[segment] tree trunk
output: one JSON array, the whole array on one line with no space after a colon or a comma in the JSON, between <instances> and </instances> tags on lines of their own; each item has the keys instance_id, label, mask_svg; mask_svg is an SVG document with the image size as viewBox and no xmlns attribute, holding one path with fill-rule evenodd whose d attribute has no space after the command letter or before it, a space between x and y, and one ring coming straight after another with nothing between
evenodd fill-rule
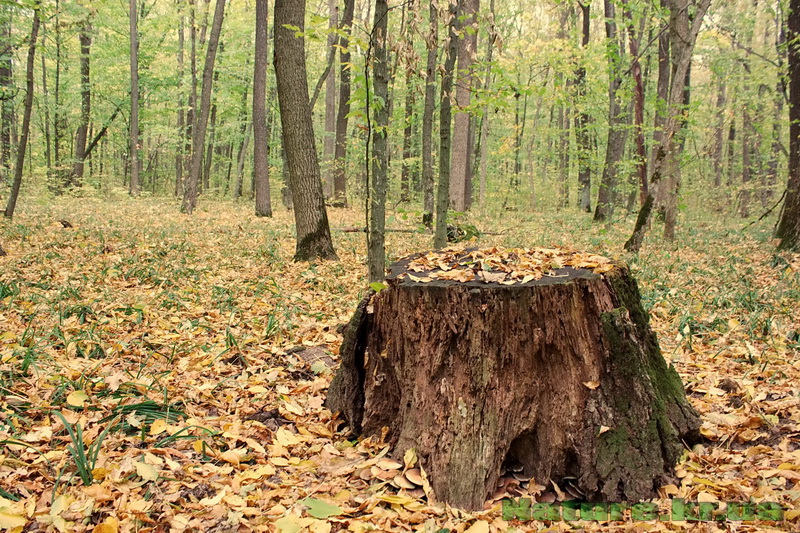
<instances>
[{"instance_id":1,"label":"tree trunk","mask_svg":"<svg viewBox=\"0 0 800 533\"><path fill-rule=\"evenodd\" d=\"M714 142L711 150L714 170L714 184L715 190L719 190L722 186L724 137L724 127L726 103L726 97L725 84L721 74L717 82L717 93L716 108L717 116L716 127L714 133Z\"/></svg>"},{"instance_id":2,"label":"tree trunk","mask_svg":"<svg viewBox=\"0 0 800 533\"><path fill-rule=\"evenodd\" d=\"M240 198L243 194L243 187L244 169L252 128L252 121L251 123L246 124L244 136L241 142L237 159L237 179L235 191L235 197Z\"/></svg>"},{"instance_id":3,"label":"tree trunk","mask_svg":"<svg viewBox=\"0 0 800 533\"><path fill-rule=\"evenodd\" d=\"M447 241L447 215L449 204L449 192L451 153L451 96L457 51L457 41L456 26L461 13L461 0L456 0L455 4L450 0L449 3L448 40L446 44L446 56L442 78L440 102L440 139L439 162L439 179L436 202L436 215L434 245L436 249L444 248Z\"/></svg>"},{"instance_id":4,"label":"tree trunk","mask_svg":"<svg viewBox=\"0 0 800 533\"><path fill-rule=\"evenodd\" d=\"M74 150L74 162L70 178L67 185L80 186L84 175L84 164L86 156L86 147L91 111L90 59L92 25L88 20L82 25L79 36L81 55L80 61L81 81L81 119L76 134Z\"/></svg>"},{"instance_id":5,"label":"tree trunk","mask_svg":"<svg viewBox=\"0 0 800 533\"><path fill-rule=\"evenodd\" d=\"M61 76L61 70L62 46L60 16L61 12L60 4L60 0L56 0L55 5L54 23L55 37L56 58L54 82L54 105L53 128L53 152L55 173L52 177L52 183L57 184L56 188L60 188L62 173L62 148L64 133L66 126L64 113L62 109Z\"/></svg>"},{"instance_id":6,"label":"tree trunk","mask_svg":"<svg viewBox=\"0 0 800 533\"><path fill-rule=\"evenodd\" d=\"M138 45L137 0L129 0L130 44L130 60L131 98L129 151L130 173L129 192L131 196L138 196L141 191L141 184L139 170L139 88L138 61Z\"/></svg>"},{"instance_id":7,"label":"tree trunk","mask_svg":"<svg viewBox=\"0 0 800 533\"><path fill-rule=\"evenodd\" d=\"M623 108L619 93L622 83L622 63L624 50L617 33L615 6L614 0L604 0L605 22L607 42L607 52L609 67L609 112L606 154L598 195L597 203L593 219L596 222L603 222L613 214L615 195L619 172L619 166L624 155L627 133L627 129L624 123Z\"/></svg>"},{"instance_id":8,"label":"tree trunk","mask_svg":"<svg viewBox=\"0 0 800 533\"><path fill-rule=\"evenodd\" d=\"M43 114L45 142L45 157L48 181L52 177L53 166L51 148L52 144L51 129L51 113L48 88L47 79L47 72L45 54L40 54L41 59L42 81ZM45 48L45 37L44 26L42 26L42 48ZM6 113L6 102L3 100L3 113ZM8 168L7 163L4 163L4 169ZM9 110L9 117L14 113ZM102 173L102 159L101 161L101 175ZM5 114L3 120L5 124Z\"/></svg>"},{"instance_id":9,"label":"tree trunk","mask_svg":"<svg viewBox=\"0 0 800 533\"><path fill-rule=\"evenodd\" d=\"M658 145L653 165L653 173L647 198L639 212L633 233L624 246L627 251L636 252L640 250L650 219L657 189L663 176L668 180L678 172L680 148L677 136L684 120L682 109L686 95L685 91L687 78L694 48L702 22L711 0L699 0L695 7L691 21L687 4L689 0L670 0L670 21L672 72L667 111L662 140ZM677 194L673 189L670 194ZM670 226L667 222L665 230Z\"/></svg>"},{"instance_id":10,"label":"tree trunk","mask_svg":"<svg viewBox=\"0 0 800 533\"><path fill-rule=\"evenodd\" d=\"M296 226L297 242L295 261L305 261L313 259L337 259L332 242L324 199L314 138L312 119L308 96L304 43L303 35L295 36L295 26L300 32L304 32L305 0L276 0L274 11L274 62L284 144L290 179Z\"/></svg>"},{"instance_id":11,"label":"tree trunk","mask_svg":"<svg viewBox=\"0 0 800 533\"><path fill-rule=\"evenodd\" d=\"M403 149L402 156L403 158L401 170L401 202L408 202L410 199L410 184L412 149L412 125L414 121L413 92L413 86L411 81L412 69L407 68L405 74L406 90L404 108Z\"/></svg>"},{"instance_id":12,"label":"tree trunk","mask_svg":"<svg viewBox=\"0 0 800 533\"><path fill-rule=\"evenodd\" d=\"M269 143L270 132L267 124L266 101L266 78L268 62L268 0L256 0L256 33L253 86L253 128L255 191L255 212L256 216L272 217L272 213L269 184Z\"/></svg>"},{"instance_id":13,"label":"tree trunk","mask_svg":"<svg viewBox=\"0 0 800 533\"><path fill-rule=\"evenodd\" d=\"M438 20L436 4L430 3L429 20L430 27L426 43L427 50L426 71L426 80L422 124L422 174L423 208L422 224L431 229L433 224L434 198L433 144L432 140L435 102L436 76L436 68L438 45Z\"/></svg>"},{"instance_id":14,"label":"tree trunk","mask_svg":"<svg viewBox=\"0 0 800 533\"><path fill-rule=\"evenodd\" d=\"M183 182L183 167L185 142L184 142L186 126L184 104L184 57L185 25L183 13L181 11L178 35L178 78L179 92L177 116L177 122L176 126L178 135L178 140L175 152L175 183L174 194L176 197L182 194ZM176 0L180 6L181 0Z\"/></svg>"},{"instance_id":15,"label":"tree trunk","mask_svg":"<svg viewBox=\"0 0 800 533\"><path fill-rule=\"evenodd\" d=\"M334 175L337 113L336 96L336 69L331 68L326 76L325 85L325 130L323 140L323 156L324 174L323 185L325 197L332 198L334 194ZM329 30L327 41L329 52L334 55L331 62L335 59L338 37L336 31L338 27L338 13L337 0L328 0Z\"/></svg>"},{"instance_id":16,"label":"tree trunk","mask_svg":"<svg viewBox=\"0 0 800 533\"><path fill-rule=\"evenodd\" d=\"M488 149L489 119L489 103L484 106L478 143L480 147L479 164L480 181L479 190L479 201L481 209L485 208ZM491 82L491 75L493 51L496 37L495 16L495 0L490 0L489 18L489 24L486 54L486 68L483 89L488 94Z\"/></svg>"},{"instance_id":17,"label":"tree trunk","mask_svg":"<svg viewBox=\"0 0 800 533\"><path fill-rule=\"evenodd\" d=\"M388 0L376 0L373 26L371 34L370 46L374 52L374 60L372 64L374 93L375 98L384 103L376 109L374 133L370 127L372 142L372 179L368 189L369 209L367 241L369 281L374 282L382 281L385 275L385 208L388 172L389 79L387 34L388 28ZM367 100L368 111L371 103Z\"/></svg>"},{"instance_id":18,"label":"tree trunk","mask_svg":"<svg viewBox=\"0 0 800 533\"><path fill-rule=\"evenodd\" d=\"M665 362L640 300L637 284L625 266L617 265L602 275L583 268L567 267L556 271L557 276L512 285L439 279L424 283L412 281L407 275L410 257L394 264L387 280L388 288L363 300L347 328L340 352L341 365L329 389L326 406L342 413L354 431L363 435L380 435L383 430L396 458L414 448L438 500L469 509L484 509L484 501L494 493L504 465L521 465L523 475L543 484L568 482L589 501L639 501L655 497L657 488L668 481L685 442L697 439L700 419L687 400L678 373ZM446 263L475 259L468 251ZM429 272L414 272L415 276L427 277Z\"/></svg>"},{"instance_id":19,"label":"tree trunk","mask_svg":"<svg viewBox=\"0 0 800 533\"><path fill-rule=\"evenodd\" d=\"M0 184L4 184L10 178L11 142L11 133L13 118L13 98L14 94L12 64L14 42L12 42L10 8L4 5L2 15L3 19L0 23L0 48L2 52L0 56L0 90L2 95L0 117ZM49 132L48 117L44 117L46 126ZM48 112L46 104L47 97L45 92L45 111ZM41 59L44 61L44 54Z\"/></svg>"},{"instance_id":20,"label":"tree trunk","mask_svg":"<svg viewBox=\"0 0 800 533\"><path fill-rule=\"evenodd\" d=\"M210 116L209 139L205 151L205 153L202 176L203 188L206 191L210 189L210 177L214 151L216 133L217 111L217 106L216 101L212 104Z\"/></svg>"},{"instance_id":21,"label":"tree trunk","mask_svg":"<svg viewBox=\"0 0 800 533\"><path fill-rule=\"evenodd\" d=\"M26 94L24 102L23 123L18 146L12 186L4 213L5 217L10 219L13 217L21 186L23 170L29 135L34 93L34 67L36 44L40 23L40 11L36 3L30 36L26 67Z\"/></svg>"},{"instance_id":22,"label":"tree trunk","mask_svg":"<svg viewBox=\"0 0 800 533\"><path fill-rule=\"evenodd\" d=\"M639 186L639 202L640 206L644 203L648 190L647 159L643 125L645 100L641 66L639 60L639 46L641 39L642 31L636 31L628 0L624 1L625 16L628 20L629 48L631 59L631 74L634 80L634 130L636 134L636 146L637 160L636 164Z\"/></svg>"},{"instance_id":23,"label":"tree trunk","mask_svg":"<svg viewBox=\"0 0 800 533\"><path fill-rule=\"evenodd\" d=\"M339 207L347 207L346 178L347 133L350 93L350 67L351 55L349 47L349 38L353 21L355 0L345 0L339 40L340 54L340 78L335 140L335 153L333 169L333 205Z\"/></svg>"},{"instance_id":24,"label":"tree trunk","mask_svg":"<svg viewBox=\"0 0 800 533\"><path fill-rule=\"evenodd\" d=\"M779 239L778 249L800 252L800 0L790 0L789 5L787 42L788 46L789 109L789 153L787 190L782 213L778 225L775 236Z\"/></svg>"},{"instance_id":25,"label":"tree trunk","mask_svg":"<svg viewBox=\"0 0 800 533\"><path fill-rule=\"evenodd\" d=\"M575 133L578 152L578 173L579 195L579 206L582 211L591 212L591 166L590 162L591 144L588 128L590 118L586 108L587 104L584 100L586 89L585 85L586 69L582 64L577 70L575 78L576 96L576 105L579 110L575 119ZM590 5L589 0L579 0L578 3L582 13L582 38L581 45L585 50L588 45L590 36Z\"/></svg>"},{"instance_id":26,"label":"tree trunk","mask_svg":"<svg viewBox=\"0 0 800 533\"><path fill-rule=\"evenodd\" d=\"M471 129L471 113L467 111L469 104L474 79L473 66L477 45L479 0L462 0L462 13L458 20L457 63L457 78L455 95L456 109L454 115L450 188L450 205L454 210L462 212L468 210L471 204L472 184L470 157L473 153Z\"/></svg>"},{"instance_id":27,"label":"tree trunk","mask_svg":"<svg viewBox=\"0 0 800 533\"><path fill-rule=\"evenodd\" d=\"M214 68L220 33L224 15L225 0L217 0L209 40L203 72L200 111L194 127L191 160L191 168L181 209L188 214L192 214L196 205L198 190L198 184L201 176L203 153L206 131L210 110L212 85Z\"/></svg>"}]
</instances>

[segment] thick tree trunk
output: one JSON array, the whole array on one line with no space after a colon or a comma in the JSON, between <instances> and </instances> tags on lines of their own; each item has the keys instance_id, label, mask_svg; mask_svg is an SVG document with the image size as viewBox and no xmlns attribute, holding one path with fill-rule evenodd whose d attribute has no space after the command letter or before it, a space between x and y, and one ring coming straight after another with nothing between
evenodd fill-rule
<instances>
[{"instance_id":1,"label":"thick tree trunk","mask_svg":"<svg viewBox=\"0 0 800 533\"><path fill-rule=\"evenodd\" d=\"M577 105L580 110L575 116L575 128L576 142L578 149L578 164L579 206L582 211L591 212L591 141L588 129L590 117L586 110L587 104L583 101L586 90L585 86L586 68L582 65L577 69L575 78L576 98ZM584 49L588 46L590 35L590 0L579 0L578 3L582 13L582 36L581 45Z\"/></svg>"},{"instance_id":2,"label":"thick tree trunk","mask_svg":"<svg viewBox=\"0 0 800 533\"><path fill-rule=\"evenodd\" d=\"M194 127L190 171L181 209L188 214L192 214L196 205L198 193L198 186L201 175L203 154L206 132L210 110L213 75L216 56L224 14L225 0L217 0L209 40L203 72L200 111Z\"/></svg>"},{"instance_id":3,"label":"thick tree trunk","mask_svg":"<svg viewBox=\"0 0 800 533\"><path fill-rule=\"evenodd\" d=\"M86 156L86 148L91 112L90 59L92 24L87 20L81 28L79 36L81 55L80 63L81 79L81 113L80 124L76 133L74 149L74 164L67 185L80 186L84 175L84 164Z\"/></svg>"},{"instance_id":4,"label":"thick tree trunk","mask_svg":"<svg viewBox=\"0 0 800 533\"><path fill-rule=\"evenodd\" d=\"M678 373L665 362L640 300L638 288L626 267L618 265L603 275L581 268L566 267L557 271L558 275L515 285L444 280L421 283L402 277L408 266L408 259L395 264L387 280L388 288L363 300L347 328L340 352L341 366L329 389L327 407L342 413L356 433L378 436L385 427L395 458L414 447L438 500L469 509L482 509L485 500L495 491L503 464L521 464L524 475L543 483L563 483L567 478L590 501L638 501L654 497L658 488L668 480L686 442L696 438L701 421L687 401ZM412 272L424 278L428 272Z\"/></svg>"},{"instance_id":5,"label":"thick tree trunk","mask_svg":"<svg viewBox=\"0 0 800 533\"><path fill-rule=\"evenodd\" d=\"M426 80L422 124L422 174L423 208L422 224L431 229L433 224L434 200L433 141L432 143L435 100L436 78L436 67L438 43L438 21L436 4L430 3L429 20L430 27L426 43L427 49L426 72Z\"/></svg>"},{"instance_id":6,"label":"thick tree trunk","mask_svg":"<svg viewBox=\"0 0 800 533\"><path fill-rule=\"evenodd\" d=\"M304 30L305 0L276 0L274 11L274 61L284 145L290 178L296 225L297 241L295 260L302 261L314 259L336 259L326 212L314 137L306 74L304 37L295 35L294 27Z\"/></svg>"},{"instance_id":7,"label":"thick tree trunk","mask_svg":"<svg viewBox=\"0 0 800 533\"><path fill-rule=\"evenodd\" d=\"M14 213L21 185L26 152L27 151L34 94L34 67L36 44L40 23L40 12L37 4L34 13L29 43L26 67L26 94L24 102L23 120L18 147L12 186L4 213L5 218L12 218Z\"/></svg>"},{"instance_id":8,"label":"thick tree trunk","mask_svg":"<svg viewBox=\"0 0 800 533\"><path fill-rule=\"evenodd\" d=\"M788 166L789 172L786 196L782 214L776 232L776 237L780 239L779 249L800 252L800 0L790 0L789 7L787 40L788 45L789 109L789 161Z\"/></svg>"},{"instance_id":9,"label":"thick tree trunk","mask_svg":"<svg viewBox=\"0 0 800 533\"><path fill-rule=\"evenodd\" d=\"M141 191L139 156L139 86L138 63L138 43L137 0L129 0L130 46L131 112L130 110L129 147L130 175L129 190L130 196L138 196Z\"/></svg>"},{"instance_id":10,"label":"thick tree trunk","mask_svg":"<svg viewBox=\"0 0 800 533\"><path fill-rule=\"evenodd\" d=\"M451 105L451 96L457 51L457 40L456 27L457 21L460 16L461 0L450 0L449 8L448 39L446 46L446 57L442 74L442 80L440 96L440 138L439 161L439 179L436 202L434 247L438 249L443 248L447 241L447 215L449 204L449 192L451 153L451 124L452 120Z\"/></svg>"},{"instance_id":11,"label":"thick tree trunk","mask_svg":"<svg viewBox=\"0 0 800 533\"><path fill-rule=\"evenodd\" d=\"M255 188L255 216L262 216L271 217L272 213L269 184L269 142L270 133L267 123L266 100L266 78L268 62L268 0L256 0L256 33L253 86L253 128Z\"/></svg>"},{"instance_id":12,"label":"thick tree trunk","mask_svg":"<svg viewBox=\"0 0 800 533\"><path fill-rule=\"evenodd\" d=\"M451 171L449 190L451 208L457 211L466 211L471 206L472 184L470 157L474 151L470 140L475 137L471 134L471 113L467 111L469 105L474 78L473 67L477 45L477 15L479 8L479 0L462 0L462 13L458 20L457 63L457 77L455 95L456 110L454 114Z\"/></svg>"}]
</instances>

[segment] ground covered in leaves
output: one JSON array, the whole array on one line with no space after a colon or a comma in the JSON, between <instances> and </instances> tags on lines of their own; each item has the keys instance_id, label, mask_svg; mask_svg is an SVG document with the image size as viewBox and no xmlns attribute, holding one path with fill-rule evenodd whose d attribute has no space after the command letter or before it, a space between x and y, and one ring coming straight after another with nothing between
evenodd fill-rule
<instances>
[{"instance_id":1,"label":"ground covered in leaves","mask_svg":"<svg viewBox=\"0 0 800 533\"><path fill-rule=\"evenodd\" d=\"M402 464L388 465L386 446L373 440L352 441L323 404L341 340L339 327L346 322L366 288L363 234L333 232L340 262L293 264L292 214L280 210L275 219L256 219L247 204L207 203L192 217L180 215L173 201L82 199L22 205L14 222L0 225L0 244L9 254L0 258L0 529L35 531L329 531L495 531L541 529L616 529L619 523L503 521L499 502L478 513L466 513L431 501L412 483L398 490L390 466L410 470L403 479L422 482L411 452ZM638 280L666 359L677 366L693 405L702 414L705 443L688 450L678 467L676 483L662 487L660 504L669 506L670 497L703 502L777 502L786 509L784 523L703 523L707 530L797 528L800 495L800 256L776 255L766 220L742 232L740 220L686 220L678 242L668 246L651 237L640 256L622 256L621 248L633 219L595 227L580 213L515 214L515 228L502 227L497 217L477 217L470 222L503 235L481 237L466 246L545 248L564 246L627 261ZM430 249L430 235L389 232L387 247L390 260ZM644 530L678 530L697 526L689 522L635 522L629 518L626 526ZM357 211L336 209L329 211L333 227L357 226L363 217ZM389 225L414 228L413 221L397 212ZM548 493L547 480L533 480L528 489ZM527 274L508 273L508 280L522 281Z\"/></svg>"}]
</instances>

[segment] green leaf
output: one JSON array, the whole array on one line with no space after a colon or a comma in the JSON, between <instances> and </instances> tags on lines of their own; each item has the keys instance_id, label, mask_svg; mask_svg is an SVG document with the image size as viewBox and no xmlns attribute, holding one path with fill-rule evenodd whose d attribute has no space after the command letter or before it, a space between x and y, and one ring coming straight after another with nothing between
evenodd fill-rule
<instances>
[{"instance_id":1,"label":"green leaf","mask_svg":"<svg viewBox=\"0 0 800 533\"><path fill-rule=\"evenodd\" d=\"M308 507L308 514L313 517L320 519L325 519L332 516L337 516L343 513L343 511L340 507L318 499L309 497L299 502Z\"/></svg>"},{"instance_id":2,"label":"green leaf","mask_svg":"<svg viewBox=\"0 0 800 533\"><path fill-rule=\"evenodd\" d=\"M383 290L388 288L389 287L385 284L381 282L374 282L369 285L369 287L377 293L378 293Z\"/></svg>"}]
</instances>

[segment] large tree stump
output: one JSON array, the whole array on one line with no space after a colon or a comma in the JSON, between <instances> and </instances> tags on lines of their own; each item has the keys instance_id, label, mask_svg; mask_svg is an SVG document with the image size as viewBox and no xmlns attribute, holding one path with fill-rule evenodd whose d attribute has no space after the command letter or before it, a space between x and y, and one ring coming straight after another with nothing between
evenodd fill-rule
<instances>
[{"instance_id":1,"label":"large tree stump","mask_svg":"<svg viewBox=\"0 0 800 533\"><path fill-rule=\"evenodd\" d=\"M523 464L525 473L543 485L569 476L589 501L637 501L654 496L657 488L668 480L682 449L682 440L697 436L699 417L687 402L679 374L665 363L640 301L639 289L626 267L587 254L552 256L551 251L496 251L415 256L393 264L387 288L364 299L347 328L341 353L341 365L328 393L328 407L342 413L357 434L379 434L385 426L396 457L414 447L438 499L461 507L478 509L493 492L505 460ZM534 269L538 256L544 271L557 267L542 278ZM506 266L485 257L502 257L516 265ZM444 266L420 273L420 264ZM526 253L534 259L520 261Z\"/></svg>"}]
</instances>

